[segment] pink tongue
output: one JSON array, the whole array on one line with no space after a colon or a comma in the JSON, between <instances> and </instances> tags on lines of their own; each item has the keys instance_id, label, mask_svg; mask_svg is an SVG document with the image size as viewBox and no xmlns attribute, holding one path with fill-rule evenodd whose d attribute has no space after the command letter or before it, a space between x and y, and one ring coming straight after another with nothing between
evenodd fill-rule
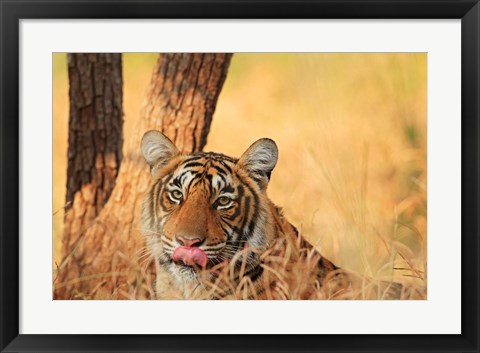
<instances>
[{"instance_id":1,"label":"pink tongue","mask_svg":"<svg viewBox=\"0 0 480 353\"><path fill-rule=\"evenodd\" d=\"M202 267L205 267L207 263L207 257L204 251L197 247L191 247L179 246L174 250L173 255L173 261L177 261L181 260L183 262L187 265L193 266L194 265L198 265Z\"/></svg>"}]
</instances>

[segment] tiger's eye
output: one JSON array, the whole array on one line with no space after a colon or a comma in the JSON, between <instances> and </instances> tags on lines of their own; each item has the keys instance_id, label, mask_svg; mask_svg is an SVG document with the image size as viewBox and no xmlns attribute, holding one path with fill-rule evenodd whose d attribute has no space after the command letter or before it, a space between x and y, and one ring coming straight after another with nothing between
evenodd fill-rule
<instances>
[{"instance_id":1,"label":"tiger's eye","mask_svg":"<svg viewBox=\"0 0 480 353\"><path fill-rule=\"evenodd\" d=\"M227 197L223 196L217 199L218 205L223 206L224 206L228 205L231 201L231 199Z\"/></svg>"},{"instance_id":2,"label":"tiger's eye","mask_svg":"<svg viewBox=\"0 0 480 353\"><path fill-rule=\"evenodd\" d=\"M180 200L182 198L183 194L178 190L174 190L171 192L171 196L175 199Z\"/></svg>"}]
</instances>

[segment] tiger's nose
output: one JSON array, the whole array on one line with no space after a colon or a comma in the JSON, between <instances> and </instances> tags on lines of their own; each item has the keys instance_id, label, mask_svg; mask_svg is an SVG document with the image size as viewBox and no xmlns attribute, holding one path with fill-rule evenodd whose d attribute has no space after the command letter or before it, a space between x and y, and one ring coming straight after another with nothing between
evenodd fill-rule
<instances>
[{"instance_id":1,"label":"tiger's nose","mask_svg":"<svg viewBox=\"0 0 480 353\"><path fill-rule=\"evenodd\" d=\"M201 245L204 242L205 238L202 239L198 237L191 237L179 235L176 236L176 240L181 246L190 247L197 247Z\"/></svg>"}]
</instances>

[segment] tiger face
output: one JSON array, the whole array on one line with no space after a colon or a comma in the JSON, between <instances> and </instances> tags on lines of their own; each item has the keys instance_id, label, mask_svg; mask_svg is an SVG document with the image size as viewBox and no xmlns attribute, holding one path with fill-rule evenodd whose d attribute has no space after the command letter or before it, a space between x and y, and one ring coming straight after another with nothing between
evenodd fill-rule
<instances>
[{"instance_id":1,"label":"tiger face","mask_svg":"<svg viewBox=\"0 0 480 353\"><path fill-rule=\"evenodd\" d=\"M156 263L165 269L176 278L178 282L198 281L200 272L223 262L229 262L235 258L240 262L246 262L247 270L258 265L260 253L268 247L272 224L268 215L269 202L266 195L266 190L270 175L277 161L278 151L275 142L269 139L259 139L238 159L215 153L204 153L182 154L168 138L158 131L149 131L144 136L141 143L142 153L151 170L151 184L145 198L143 209L142 228ZM246 259L234 255L246 247L250 248Z\"/></svg>"}]
</instances>

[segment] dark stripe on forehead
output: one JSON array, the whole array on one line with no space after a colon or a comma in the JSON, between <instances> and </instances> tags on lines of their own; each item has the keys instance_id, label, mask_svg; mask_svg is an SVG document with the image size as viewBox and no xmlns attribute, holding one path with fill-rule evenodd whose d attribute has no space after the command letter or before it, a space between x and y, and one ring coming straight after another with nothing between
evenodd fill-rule
<instances>
[{"instance_id":1,"label":"dark stripe on forehead","mask_svg":"<svg viewBox=\"0 0 480 353\"><path fill-rule=\"evenodd\" d=\"M209 181L209 187L210 191L212 191L213 183L213 175L209 174L205 174L205 178Z\"/></svg>"},{"instance_id":2,"label":"dark stripe on forehead","mask_svg":"<svg viewBox=\"0 0 480 353\"><path fill-rule=\"evenodd\" d=\"M221 180L221 182L219 186L220 187L225 186L223 185L227 185L227 181L226 176L222 175L223 174L219 174L215 175ZM213 181L211 182L213 183ZM213 188L213 184L212 185Z\"/></svg>"},{"instance_id":3,"label":"dark stripe on forehead","mask_svg":"<svg viewBox=\"0 0 480 353\"><path fill-rule=\"evenodd\" d=\"M180 175L173 179L172 184L173 184L178 187L181 188L182 186L182 180L181 182L182 177L186 174L180 174Z\"/></svg>"},{"instance_id":4,"label":"dark stripe on forehead","mask_svg":"<svg viewBox=\"0 0 480 353\"><path fill-rule=\"evenodd\" d=\"M182 188L186 178L189 174L195 174L195 172L191 170L185 170L187 171L183 171L173 179L172 184L178 187L178 188Z\"/></svg>"},{"instance_id":5,"label":"dark stripe on forehead","mask_svg":"<svg viewBox=\"0 0 480 353\"><path fill-rule=\"evenodd\" d=\"M205 166L205 163L198 162L192 161L194 162L189 162L183 165L182 168L201 167Z\"/></svg>"},{"instance_id":6,"label":"dark stripe on forehead","mask_svg":"<svg viewBox=\"0 0 480 353\"><path fill-rule=\"evenodd\" d=\"M199 185L197 184L203 180L207 180L209 185L208 186L210 191L213 191L213 177L215 176L219 178L223 183L225 186L227 183L226 176L223 174L217 173L211 174L213 173L209 173L209 168L207 167L212 167L217 170L219 169L214 166L215 165L209 165L211 166L206 165L208 166L204 169L202 170L190 170L185 173L191 173L193 177L191 182L190 185Z\"/></svg>"},{"instance_id":7,"label":"dark stripe on forehead","mask_svg":"<svg viewBox=\"0 0 480 353\"><path fill-rule=\"evenodd\" d=\"M190 172L192 175L192 180L191 185L195 179L196 180L197 180L202 178L203 176L203 172L197 171L190 171Z\"/></svg>"},{"instance_id":8,"label":"dark stripe on forehead","mask_svg":"<svg viewBox=\"0 0 480 353\"><path fill-rule=\"evenodd\" d=\"M190 171L192 178L188 184L186 191L186 195L190 193L190 189L195 186L200 182L201 182L202 174L202 173L195 171Z\"/></svg>"},{"instance_id":9,"label":"dark stripe on forehead","mask_svg":"<svg viewBox=\"0 0 480 353\"><path fill-rule=\"evenodd\" d=\"M228 175L229 173L229 172L219 165L216 164L212 164L211 167L218 171L220 174L221 175Z\"/></svg>"},{"instance_id":10,"label":"dark stripe on forehead","mask_svg":"<svg viewBox=\"0 0 480 353\"><path fill-rule=\"evenodd\" d=\"M193 173L193 171L187 171L183 173L181 179L182 186L185 182L185 178L186 179L188 175Z\"/></svg>"},{"instance_id":11,"label":"dark stripe on forehead","mask_svg":"<svg viewBox=\"0 0 480 353\"><path fill-rule=\"evenodd\" d=\"M221 189L220 192L229 193L234 193L235 191L235 189L230 185L226 183L226 186ZM239 196L238 194L237 198L240 198L243 194L243 189L242 191L242 192L239 191ZM239 186L239 189L242 188L242 189L244 188L241 186Z\"/></svg>"},{"instance_id":12,"label":"dark stripe on forehead","mask_svg":"<svg viewBox=\"0 0 480 353\"><path fill-rule=\"evenodd\" d=\"M197 152L199 153L195 153L188 156L187 157L185 161L190 161L197 160L203 158L211 160L220 161L227 161L232 163L236 163L237 159L231 157L220 153L210 152Z\"/></svg>"},{"instance_id":13,"label":"dark stripe on forehead","mask_svg":"<svg viewBox=\"0 0 480 353\"><path fill-rule=\"evenodd\" d=\"M185 163L196 161L205 157L201 155L192 155L188 157L184 160L184 164Z\"/></svg>"},{"instance_id":14,"label":"dark stripe on forehead","mask_svg":"<svg viewBox=\"0 0 480 353\"><path fill-rule=\"evenodd\" d=\"M224 161L219 161L226 170L230 173L232 173L232 168Z\"/></svg>"},{"instance_id":15,"label":"dark stripe on forehead","mask_svg":"<svg viewBox=\"0 0 480 353\"><path fill-rule=\"evenodd\" d=\"M217 161L227 161L232 163L236 163L237 160L236 159L229 156L224 155L224 154L209 152L206 157L209 158L213 159Z\"/></svg>"}]
</instances>

